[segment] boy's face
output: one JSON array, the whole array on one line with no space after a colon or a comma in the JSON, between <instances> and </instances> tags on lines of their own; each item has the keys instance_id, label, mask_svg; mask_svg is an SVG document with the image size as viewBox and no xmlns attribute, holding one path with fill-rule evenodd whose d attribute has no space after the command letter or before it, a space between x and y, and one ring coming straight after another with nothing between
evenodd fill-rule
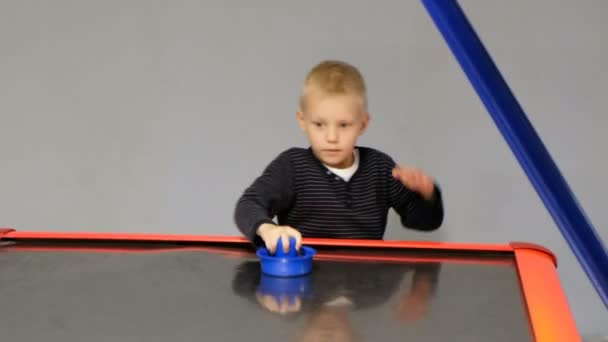
<instances>
[{"instance_id":1,"label":"boy's face","mask_svg":"<svg viewBox=\"0 0 608 342\"><path fill-rule=\"evenodd\" d=\"M353 151L359 136L363 134L369 123L369 114L365 111L359 98L353 95L335 95L337 96L316 97L312 96L307 100L305 112L297 112L298 121L301 128L306 134L313 151L317 157L326 165L337 168L347 168L354 162Z\"/></svg>"}]
</instances>

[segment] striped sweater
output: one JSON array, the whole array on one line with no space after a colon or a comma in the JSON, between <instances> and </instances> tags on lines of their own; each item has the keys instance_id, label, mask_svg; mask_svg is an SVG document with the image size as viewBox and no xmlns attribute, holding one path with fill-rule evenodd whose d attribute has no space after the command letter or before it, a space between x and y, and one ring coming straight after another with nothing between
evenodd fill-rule
<instances>
[{"instance_id":1,"label":"striped sweater","mask_svg":"<svg viewBox=\"0 0 608 342\"><path fill-rule=\"evenodd\" d=\"M360 159L358 169L348 182L335 175L320 162L314 155L311 148L290 148L277 156L244 192L237 202L234 217L237 227L252 243L259 245L263 243L256 234L257 229L263 222L290 226L296 229L305 237L361 239L382 239L386 228L388 211L392 208L400 215L402 225L407 228L427 231L439 228L443 220L443 208L440 190L436 184L434 198L430 201L426 201L417 193L410 190L399 181L392 177L392 170L397 164L385 153L367 147L358 147ZM277 222L272 221L276 216Z\"/></svg>"}]
</instances>

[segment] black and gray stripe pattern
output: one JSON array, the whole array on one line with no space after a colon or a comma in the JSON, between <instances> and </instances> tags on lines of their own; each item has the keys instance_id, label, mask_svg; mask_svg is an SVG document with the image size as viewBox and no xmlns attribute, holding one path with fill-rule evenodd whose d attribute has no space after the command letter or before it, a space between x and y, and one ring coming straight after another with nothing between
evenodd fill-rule
<instances>
[{"instance_id":1,"label":"black and gray stripe pattern","mask_svg":"<svg viewBox=\"0 0 608 342\"><path fill-rule=\"evenodd\" d=\"M304 237L364 239L382 239L386 228L388 211L391 207L400 215L403 226L411 229L422 230L433 230L438 228L443 220L443 208L441 194L436 185L434 201L426 201L417 193L411 191L400 182L392 177L392 170L396 163L387 155L375 149L364 147L358 147L360 155L360 166L348 183L327 169L314 155L311 149L293 148L286 150L271 162L264 171L243 194L238 201L235 212L235 220L239 230L254 243L258 243L255 232L259 225L266 222L290 226L299 230ZM276 216L279 222L272 222Z\"/></svg>"}]
</instances>

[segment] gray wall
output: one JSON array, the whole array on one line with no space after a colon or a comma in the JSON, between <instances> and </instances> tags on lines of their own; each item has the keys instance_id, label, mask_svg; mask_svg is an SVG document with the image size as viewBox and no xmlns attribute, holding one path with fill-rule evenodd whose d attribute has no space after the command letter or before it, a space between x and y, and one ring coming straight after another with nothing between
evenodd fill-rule
<instances>
[{"instance_id":1,"label":"gray wall","mask_svg":"<svg viewBox=\"0 0 608 342\"><path fill-rule=\"evenodd\" d=\"M558 231L419 1L292 1L142 1L39 1L1 0L0 11L0 224L24 230L107 231L212 234L237 234L232 222L232 209L239 194L277 153L291 145L306 146L294 118L298 87L307 69L322 58L341 58L360 66L370 87L372 126L360 143L383 149L400 162L422 166L438 178L445 192L447 219L442 231L428 235L402 230L392 215L387 238L502 243L518 239L543 244L555 251L560 259L559 272L582 333L604 332L608 314ZM606 41L608 1L487 1L463 0L462 4L604 240L608 240L608 214L601 202L608 195L605 129L608 125L605 109L608 105L608 49Z\"/></svg>"}]
</instances>

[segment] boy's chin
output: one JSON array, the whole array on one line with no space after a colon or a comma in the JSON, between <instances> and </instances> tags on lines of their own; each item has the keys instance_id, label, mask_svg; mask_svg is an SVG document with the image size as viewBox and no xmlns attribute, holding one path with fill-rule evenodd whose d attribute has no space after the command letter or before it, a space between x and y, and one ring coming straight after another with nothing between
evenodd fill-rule
<instances>
[{"instance_id":1,"label":"boy's chin","mask_svg":"<svg viewBox=\"0 0 608 342\"><path fill-rule=\"evenodd\" d=\"M352 154L352 153L345 156L343 151L338 154L332 155L332 153L323 152L323 151L314 150L316 157L324 164L331 167L338 168L346 168L353 164L352 163L353 159L349 158Z\"/></svg>"},{"instance_id":2,"label":"boy's chin","mask_svg":"<svg viewBox=\"0 0 608 342\"><path fill-rule=\"evenodd\" d=\"M349 160L347 159L342 159L344 160L339 159L329 158L322 158L321 161L326 165L335 168L347 168L351 165L349 165Z\"/></svg>"}]
</instances>

